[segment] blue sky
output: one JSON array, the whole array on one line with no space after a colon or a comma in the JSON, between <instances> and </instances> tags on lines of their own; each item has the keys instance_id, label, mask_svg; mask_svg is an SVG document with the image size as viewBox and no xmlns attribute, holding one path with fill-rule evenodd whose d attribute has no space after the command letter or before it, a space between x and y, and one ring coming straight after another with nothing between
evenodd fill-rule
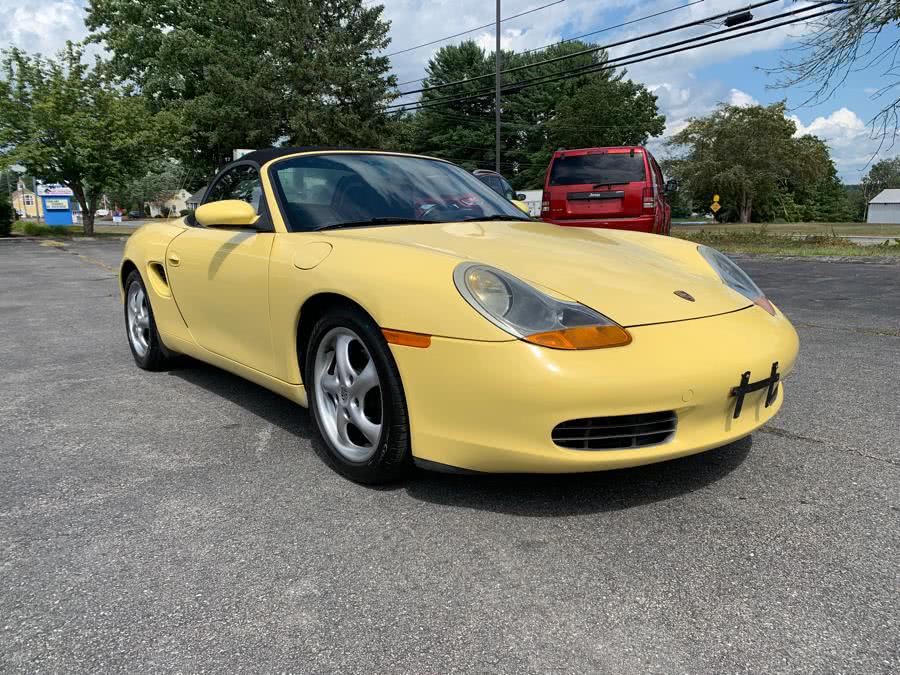
<instances>
[{"instance_id":1,"label":"blue sky","mask_svg":"<svg viewBox=\"0 0 900 675\"><path fill-rule=\"evenodd\" d=\"M878 146L866 126L879 109L879 102L872 99L872 93L887 81L878 67L852 73L845 84L826 101L803 107L809 92L798 89L771 89L776 79L760 69L774 66L809 28L800 24L746 38L632 66L628 76L650 87L658 95L660 108L667 118L667 134L680 129L689 117L706 114L720 101L767 104L785 98L800 131L814 133L827 142L844 181L857 183ZM559 4L503 24L503 47L524 50L671 8L687 5L690 0L565 0ZM0 9L0 46L15 45L32 51L53 52L67 40L84 38L84 0L4 0ZM390 52L493 21L495 4L487 0L385 0L385 14L392 23ZM602 34L596 38L601 44L746 6L746 0L704 0L668 14ZM396 56L391 60L400 81L422 77L424 65L440 44ZM702 27L612 50L612 57L679 38L711 32L715 27ZM548 3L552 0L503 0L504 17ZM783 0L753 11L757 19L810 3ZM494 36L490 28L467 35L492 51ZM899 147L882 151L881 156L900 153ZM897 37L898 31L892 28L888 37Z\"/></svg>"}]
</instances>

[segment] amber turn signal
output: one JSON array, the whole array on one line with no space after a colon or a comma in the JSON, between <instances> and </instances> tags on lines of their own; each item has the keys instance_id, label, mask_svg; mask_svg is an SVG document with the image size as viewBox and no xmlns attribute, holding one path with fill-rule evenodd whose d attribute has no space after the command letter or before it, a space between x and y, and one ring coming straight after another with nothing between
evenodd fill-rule
<instances>
[{"instance_id":1,"label":"amber turn signal","mask_svg":"<svg viewBox=\"0 0 900 675\"><path fill-rule=\"evenodd\" d=\"M430 346L431 342L431 336L426 334L416 333L382 328L382 332L387 342L393 344L421 348L426 348Z\"/></svg>"},{"instance_id":2,"label":"amber turn signal","mask_svg":"<svg viewBox=\"0 0 900 675\"><path fill-rule=\"evenodd\" d=\"M614 325L612 326L591 326L579 327L533 334L525 337L525 341L542 346L556 349L573 350L584 350L623 346L630 344L632 340L631 335L622 327Z\"/></svg>"}]
</instances>

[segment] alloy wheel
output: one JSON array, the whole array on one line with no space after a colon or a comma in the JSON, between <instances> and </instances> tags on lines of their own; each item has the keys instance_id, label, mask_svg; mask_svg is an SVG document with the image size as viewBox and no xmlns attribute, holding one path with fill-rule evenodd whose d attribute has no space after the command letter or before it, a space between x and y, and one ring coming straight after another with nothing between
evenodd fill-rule
<instances>
[{"instance_id":1,"label":"alloy wheel","mask_svg":"<svg viewBox=\"0 0 900 675\"><path fill-rule=\"evenodd\" d=\"M139 357L144 357L149 350L150 342L150 314L146 294L140 283L136 281L129 286L126 300L127 306L127 322L128 334L131 345Z\"/></svg>"},{"instance_id":2,"label":"alloy wheel","mask_svg":"<svg viewBox=\"0 0 900 675\"><path fill-rule=\"evenodd\" d=\"M359 463L369 460L375 453L381 440L383 425L383 413L382 390L376 366L368 349L358 335L351 329L344 327L336 327L327 332L318 345L313 372L317 414L323 431L336 450L348 461Z\"/></svg>"}]
</instances>

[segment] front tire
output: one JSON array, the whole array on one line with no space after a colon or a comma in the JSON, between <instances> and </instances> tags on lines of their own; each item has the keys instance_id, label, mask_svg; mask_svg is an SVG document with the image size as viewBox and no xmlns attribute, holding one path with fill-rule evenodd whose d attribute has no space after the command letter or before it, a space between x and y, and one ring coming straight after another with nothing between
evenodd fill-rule
<instances>
[{"instance_id":1,"label":"front tire","mask_svg":"<svg viewBox=\"0 0 900 675\"><path fill-rule=\"evenodd\" d=\"M126 331L131 352L138 367L152 371L162 370L168 365L170 360L166 353L159 336L146 288L137 270L132 270L126 279L125 286L125 315Z\"/></svg>"},{"instance_id":2,"label":"front tire","mask_svg":"<svg viewBox=\"0 0 900 675\"><path fill-rule=\"evenodd\" d=\"M370 317L353 307L341 307L322 316L313 327L305 353L304 375L311 416L324 442L327 460L338 472L356 482L374 484L396 480L406 474L411 464L408 415L401 380L393 357L379 328Z\"/></svg>"}]
</instances>

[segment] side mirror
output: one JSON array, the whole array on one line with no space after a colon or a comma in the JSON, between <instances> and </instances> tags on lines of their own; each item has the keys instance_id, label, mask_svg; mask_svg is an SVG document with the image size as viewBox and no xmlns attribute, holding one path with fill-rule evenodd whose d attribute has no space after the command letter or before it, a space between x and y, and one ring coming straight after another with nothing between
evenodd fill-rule
<instances>
[{"instance_id":1,"label":"side mirror","mask_svg":"<svg viewBox=\"0 0 900 675\"><path fill-rule=\"evenodd\" d=\"M242 200L223 200L205 204L197 208L195 212L195 219L201 225L207 227L253 227L258 219L256 212L252 205Z\"/></svg>"},{"instance_id":2,"label":"side mirror","mask_svg":"<svg viewBox=\"0 0 900 675\"><path fill-rule=\"evenodd\" d=\"M666 182L665 188L666 193L675 193L678 189L678 183L676 179L671 179Z\"/></svg>"},{"instance_id":3,"label":"side mirror","mask_svg":"<svg viewBox=\"0 0 900 675\"><path fill-rule=\"evenodd\" d=\"M527 197L524 193L517 193L514 198L518 201L526 201Z\"/></svg>"}]
</instances>

